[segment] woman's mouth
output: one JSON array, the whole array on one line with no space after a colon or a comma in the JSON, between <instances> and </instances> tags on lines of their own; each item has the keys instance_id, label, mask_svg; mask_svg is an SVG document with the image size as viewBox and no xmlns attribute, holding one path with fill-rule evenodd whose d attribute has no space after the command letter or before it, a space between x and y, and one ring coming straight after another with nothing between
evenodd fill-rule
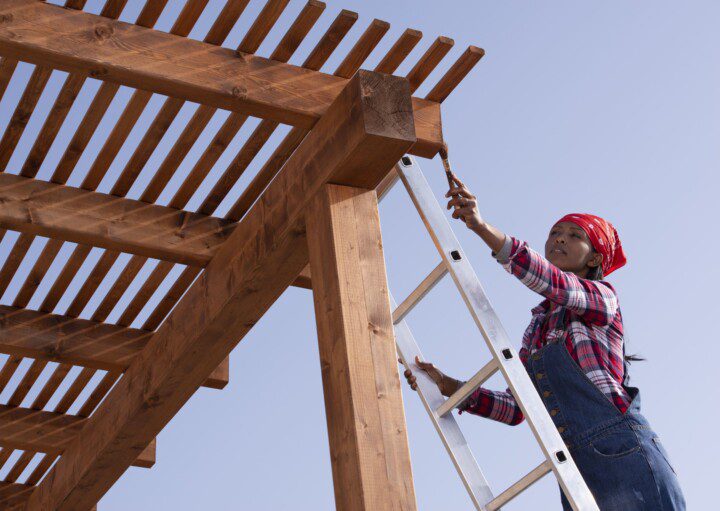
<instances>
[{"instance_id":1,"label":"woman's mouth","mask_svg":"<svg viewBox=\"0 0 720 511\"><path fill-rule=\"evenodd\" d=\"M566 252L564 250L557 248L555 248L551 250L551 253L559 253L565 255L566 255Z\"/></svg>"}]
</instances>

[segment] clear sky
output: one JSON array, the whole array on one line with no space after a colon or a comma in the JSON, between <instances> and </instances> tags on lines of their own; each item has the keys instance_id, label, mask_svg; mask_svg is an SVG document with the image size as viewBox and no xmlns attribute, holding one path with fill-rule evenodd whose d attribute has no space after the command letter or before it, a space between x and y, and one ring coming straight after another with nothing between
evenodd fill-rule
<instances>
[{"instance_id":1,"label":"clear sky","mask_svg":"<svg viewBox=\"0 0 720 511\"><path fill-rule=\"evenodd\" d=\"M299 64L341 7L359 12L361 18L337 54L343 55L374 16L391 22L391 30L365 66L371 69L405 27L419 28L426 35L409 60L414 62L438 34L455 38L456 46L447 62L427 81L430 86L469 43L484 47L488 54L443 106L444 129L454 167L478 197L482 214L494 225L540 249L553 222L568 211L594 212L616 224L630 263L609 278L619 291L630 351L648 359L631 367L632 382L641 388L643 410L667 448L692 510L716 508L718 389L717 297L713 289L720 272L711 259L720 249L717 224L720 115L719 31L720 3L711 0L582 2L553 0L544 2L331 0L316 29L291 62ZM334 503L311 292L289 289L232 353L230 383L224 392L201 388L158 437L158 461L152 470L131 468L100 502L99 510L331 510ZM408 319L426 356L451 375L468 379L488 358L487 350L450 281L446 279ZM471 504L416 395L403 388L418 506L423 510L471 509ZM391 292L401 300L439 260L402 188L397 188L380 207ZM528 426L510 427L465 414L459 421L496 494L541 461ZM489 249L460 223L453 225L509 333L519 342L533 306L541 299L513 279L489 256ZM63 152L97 85L87 84L37 178L47 179ZM78 185L131 93L123 87L68 184ZM56 72L7 171L16 174L65 75ZM504 510L560 509L555 479L548 476ZM107 192L163 100L155 97L98 190ZM187 105L129 195L136 198L195 108ZM0 107L0 129L4 129L32 68L25 64L18 71ZM266 56L303 5L303 0L294 0L258 53ZM178 173L185 176L227 114L216 115ZM203 189L207 191L256 124L247 123L216 166ZM225 44L235 47L263 3L253 0ZM420 161L438 197L444 193L446 185L438 160ZM128 258L121 258L81 316L89 317ZM201 38L224 2L212 0L191 36ZM283 134L279 132L232 193L236 196ZM171 0L158 26L167 30L185 1ZM143 2L130 0L121 19L133 20ZM22 283L19 276L8 289L0 303L10 304ZM26 274L43 244L39 240L20 269ZM0 246L0 261L6 257L16 236L8 235ZM54 312L62 313L77 290L76 282ZM45 281L29 306L40 303L50 284ZM180 181L175 180L158 202L165 204ZM107 320L114 322L127 304L124 300ZM135 291L151 269L149 265L130 289ZM87 9L96 13L101 2L90 0ZM332 71L339 61L335 55L324 69ZM202 190L190 204L190 210L202 200ZM505 388L497 377L489 386Z\"/></svg>"}]
</instances>

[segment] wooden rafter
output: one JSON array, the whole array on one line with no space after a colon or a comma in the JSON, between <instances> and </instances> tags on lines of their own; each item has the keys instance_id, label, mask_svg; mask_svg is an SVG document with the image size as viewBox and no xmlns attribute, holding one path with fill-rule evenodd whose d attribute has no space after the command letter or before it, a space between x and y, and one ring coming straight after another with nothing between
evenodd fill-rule
<instances>
[{"instance_id":1,"label":"wooden rafter","mask_svg":"<svg viewBox=\"0 0 720 511\"><path fill-rule=\"evenodd\" d=\"M147 344L154 332L65 316L0 305L0 353L16 357L23 357L121 373L127 369L132 361ZM219 389L224 388L228 382L228 377L225 373L226 367L215 370L205 382L203 386Z\"/></svg>"},{"instance_id":2,"label":"wooden rafter","mask_svg":"<svg viewBox=\"0 0 720 511\"><path fill-rule=\"evenodd\" d=\"M77 416L11 406L0 405L0 447L57 455L62 454L69 444L78 437L88 419ZM151 443L144 449L140 453L132 463L135 466L150 468L155 462L155 444Z\"/></svg>"},{"instance_id":3,"label":"wooden rafter","mask_svg":"<svg viewBox=\"0 0 720 511\"><path fill-rule=\"evenodd\" d=\"M316 123L345 85L346 79L222 48L166 33L32 0L0 0L0 55L14 59L18 59L129 86L308 129ZM434 156L442 144L439 104L413 97L412 108L415 117L416 143L409 151L421 156ZM292 94L286 91L292 86Z\"/></svg>"},{"instance_id":4,"label":"wooden rafter","mask_svg":"<svg viewBox=\"0 0 720 511\"><path fill-rule=\"evenodd\" d=\"M329 181L369 189L374 188L415 141L411 102L407 80L361 71L348 84L290 159L259 202L253 207L150 341L90 419L83 432L83 439L74 441L29 499L27 510L53 509L64 510L88 508L96 502L123 472L142 447L160 431L217 365L244 336L296 277L308 261L303 217L306 206L318 190Z\"/></svg>"},{"instance_id":5,"label":"wooden rafter","mask_svg":"<svg viewBox=\"0 0 720 511\"><path fill-rule=\"evenodd\" d=\"M170 261L198 266L205 266L220 244L227 239L235 224L231 221L128 199L4 173L0 173L0 227L27 233Z\"/></svg>"}]
</instances>

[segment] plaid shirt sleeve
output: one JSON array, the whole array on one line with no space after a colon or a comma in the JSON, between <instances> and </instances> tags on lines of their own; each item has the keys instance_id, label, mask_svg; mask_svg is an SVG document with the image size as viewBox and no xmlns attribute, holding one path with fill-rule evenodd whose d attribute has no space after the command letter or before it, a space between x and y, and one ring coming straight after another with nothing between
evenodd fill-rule
<instances>
[{"instance_id":1,"label":"plaid shirt sleeve","mask_svg":"<svg viewBox=\"0 0 720 511\"><path fill-rule=\"evenodd\" d=\"M484 417L510 425L517 425L524 421L524 416L509 388L504 391L493 391L481 387L476 390L464 401L457 408L460 414L466 412ZM520 360L525 364L528 356L528 349L524 345L519 352Z\"/></svg>"},{"instance_id":2,"label":"plaid shirt sleeve","mask_svg":"<svg viewBox=\"0 0 720 511\"><path fill-rule=\"evenodd\" d=\"M586 321L591 324L602 326L610 324L618 311L618 301L614 290L608 282L583 279L570 272L565 272L561 270L528 246L526 242L510 237L510 253L507 259L497 258L505 269L519 279L524 285L555 303L566 307Z\"/></svg>"}]
</instances>

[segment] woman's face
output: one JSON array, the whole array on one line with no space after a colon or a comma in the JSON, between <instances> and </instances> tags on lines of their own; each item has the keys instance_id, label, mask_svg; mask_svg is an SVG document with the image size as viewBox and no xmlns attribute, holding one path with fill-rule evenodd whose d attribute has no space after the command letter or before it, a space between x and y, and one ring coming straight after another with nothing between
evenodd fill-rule
<instances>
[{"instance_id":1,"label":"woman's face","mask_svg":"<svg viewBox=\"0 0 720 511\"><path fill-rule=\"evenodd\" d=\"M601 265L602 255L594 251L589 238L582 228L572 222L560 222L552 227L545 245L545 255L546 259L562 270L572 272L581 277L585 277L590 268Z\"/></svg>"}]
</instances>

